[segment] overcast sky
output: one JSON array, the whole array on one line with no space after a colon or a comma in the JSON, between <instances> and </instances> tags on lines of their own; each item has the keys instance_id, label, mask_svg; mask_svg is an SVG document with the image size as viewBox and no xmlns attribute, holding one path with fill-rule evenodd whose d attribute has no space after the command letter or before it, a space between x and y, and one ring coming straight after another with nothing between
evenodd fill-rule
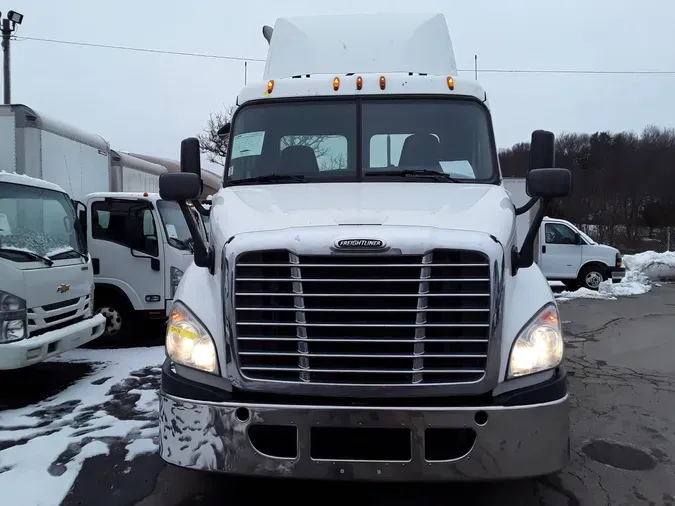
<instances>
[{"instance_id":1,"label":"overcast sky","mask_svg":"<svg viewBox=\"0 0 675 506\"><path fill-rule=\"evenodd\" d=\"M0 5L3 15L9 8L26 15L12 46L12 102L26 104L41 112L103 136L115 149L179 159L180 140L201 130L210 113L233 103L244 80L244 65L241 61L106 49L21 39L28 37L261 59L266 57L267 44L260 31L263 24L273 25L277 17L295 15L370 12L443 12L447 19L459 68L471 70L463 75L473 77L474 54L478 55L479 79L490 97L498 146L503 147L529 139L531 130L541 128L560 131L639 130L650 124L675 127L675 75L581 75L480 72L480 68L526 70L559 69L570 70L675 71L675 0L463 0L342 0L337 2L301 0L269 1L202 0L191 2L172 0L7 0ZM248 80L261 79L264 63L250 62Z\"/></svg>"}]
</instances>

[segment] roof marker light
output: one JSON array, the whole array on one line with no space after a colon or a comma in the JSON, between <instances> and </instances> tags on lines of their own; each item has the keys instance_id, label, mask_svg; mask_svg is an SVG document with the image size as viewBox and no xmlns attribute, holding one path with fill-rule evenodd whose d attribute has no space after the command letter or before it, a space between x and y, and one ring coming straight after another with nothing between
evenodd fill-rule
<instances>
[{"instance_id":1,"label":"roof marker light","mask_svg":"<svg viewBox=\"0 0 675 506\"><path fill-rule=\"evenodd\" d=\"M385 90L386 86L386 80L385 76L381 76L379 80L380 88L381 90Z\"/></svg>"},{"instance_id":2,"label":"roof marker light","mask_svg":"<svg viewBox=\"0 0 675 506\"><path fill-rule=\"evenodd\" d=\"M361 90L363 86L363 78L360 76L358 76L356 80L356 88L357 90Z\"/></svg>"},{"instance_id":3,"label":"roof marker light","mask_svg":"<svg viewBox=\"0 0 675 506\"><path fill-rule=\"evenodd\" d=\"M337 92L340 86L340 81L339 77L335 77L333 81L333 89Z\"/></svg>"},{"instance_id":4,"label":"roof marker light","mask_svg":"<svg viewBox=\"0 0 675 506\"><path fill-rule=\"evenodd\" d=\"M271 94L274 88L274 80L269 80L267 84L267 94Z\"/></svg>"},{"instance_id":5,"label":"roof marker light","mask_svg":"<svg viewBox=\"0 0 675 506\"><path fill-rule=\"evenodd\" d=\"M450 76L448 76L447 79L447 83L448 87L450 90L454 90L454 78Z\"/></svg>"}]
</instances>

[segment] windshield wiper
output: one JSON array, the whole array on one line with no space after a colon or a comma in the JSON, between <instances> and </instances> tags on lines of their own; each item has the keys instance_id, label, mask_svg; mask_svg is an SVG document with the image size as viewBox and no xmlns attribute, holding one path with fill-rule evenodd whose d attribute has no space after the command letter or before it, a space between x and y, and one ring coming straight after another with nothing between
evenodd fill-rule
<instances>
[{"instance_id":1,"label":"windshield wiper","mask_svg":"<svg viewBox=\"0 0 675 506\"><path fill-rule=\"evenodd\" d=\"M169 238L169 242L174 241L176 245L177 244L179 248L184 250L188 250L194 254L194 250L191 239L186 240L182 240L177 238L173 238Z\"/></svg>"},{"instance_id":2,"label":"windshield wiper","mask_svg":"<svg viewBox=\"0 0 675 506\"><path fill-rule=\"evenodd\" d=\"M244 184L261 183L276 183L295 182L306 183L304 176L287 174L273 174L275 173L254 177L235 180L226 182L226 186L231 186Z\"/></svg>"},{"instance_id":3,"label":"windshield wiper","mask_svg":"<svg viewBox=\"0 0 675 506\"><path fill-rule=\"evenodd\" d=\"M88 256L85 254L78 251L73 248L68 248L70 249L65 249L55 254L46 256L46 258L53 259L61 255L70 253L74 253L86 260L88 260Z\"/></svg>"},{"instance_id":4,"label":"windshield wiper","mask_svg":"<svg viewBox=\"0 0 675 506\"><path fill-rule=\"evenodd\" d=\"M365 172L364 176L386 176L393 177L391 176L414 177L426 177L441 181L445 181L459 183L460 181L445 173L429 169L404 169L402 170L372 171Z\"/></svg>"},{"instance_id":5,"label":"windshield wiper","mask_svg":"<svg viewBox=\"0 0 675 506\"><path fill-rule=\"evenodd\" d=\"M33 259L41 261L47 265L47 266L51 267L54 263L50 258L38 254L33 252L21 249L17 249L10 247L0 247L0 252L16 253L25 255Z\"/></svg>"}]
</instances>

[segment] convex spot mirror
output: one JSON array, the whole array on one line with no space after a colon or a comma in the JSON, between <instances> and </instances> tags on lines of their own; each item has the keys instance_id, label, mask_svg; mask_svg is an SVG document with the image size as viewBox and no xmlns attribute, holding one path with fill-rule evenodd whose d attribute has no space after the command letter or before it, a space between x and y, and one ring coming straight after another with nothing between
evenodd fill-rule
<instances>
[{"instance_id":1,"label":"convex spot mirror","mask_svg":"<svg viewBox=\"0 0 675 506\"><path fill-rule=\"evenodd\" d=\"M163 200L181 202L198 199L201 195L202 185L201 179L198 174L189 172L181 172L179 173L162 173L159 179L159 191L160 195Z\"/></svg>"},{"instance_id":2,"label":"convex spot mirror","mask_svg":"<svg viewBox=\"0 0 675 506\"><path fill-rule=\"evenodd\" d=\"M529 171L526 178L526 192L529 197L547 199L560 198L568 196L571 191L572 179L570 170L559 168L538 168Z\"/></svg>"}]
</instances>

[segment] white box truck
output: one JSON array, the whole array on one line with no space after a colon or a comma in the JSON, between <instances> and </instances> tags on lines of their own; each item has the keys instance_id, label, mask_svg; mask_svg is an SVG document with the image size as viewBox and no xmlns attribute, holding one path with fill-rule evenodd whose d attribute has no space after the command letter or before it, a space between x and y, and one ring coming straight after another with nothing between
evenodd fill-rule
<instances>
[{"instance_id":1,"label":"white box truck","mask_svg":"<svg viewBox=\"0 0 675 506\"><path fill-rule=\"evenodd\" d=\"M91 260L85 253L83 232L77 227L74 204L64 190L55 184L21 175L0 171L0 370L18 369L32 365L87 343L102 335L105 325L104 317L94 314L94 283ZM3 123L0 117L0 133L6 133Z\"/></svg>"},{"instance_id":2,"label":"white box truck","mask_svg":"<svg viewBox=\"0 0 675 506\"><path fill-rule=\"evenodd\" d=\"M157 193L159 176L166 171L166 167L111 149L109 143L100 136L83 131L20 104L0 106L0 149L0 163L10 171L57 184L64 188L80 208L78 218L85 237L85 250L91 257L96 293L96 308L106 317L105 338L128 339L141 321L154 320L164 324L179 278L192 261L191 242L184 219L176 203L162 201Z\"/></svg>"},{"instance_id":3,"label":"white box truck","mask_svg":"<svg viewBox=\"0 0 675 506\"><path fill-rule=\"evenodd\" d=\"M597 290L602 282L609 279L614 283L620 282L625 276L625 269L619 249L610 246L599 244L573 224L566 220L544 217L535 241L534 250L535 261L548 281L560 281L570 290L581 288ZM504 178L504 186L517 208L524 208L531 200L526 191L526 178ZM517 216L517 236L521 247L527 232L536 216L538 205Z\"/></svg>"},{"instance_id":4,"label":"white box truck","mask_svg":"<svg viewBox=\"0 0 675 506\"><path fill-rule=\"evenodd\" d=\"M202 194L199 142L194 138L183 140L181 172L160 176L161 198L178 202L194 235L195 258L176 291L166 336L166 353L160 392L160 455L169 463L192 469L249 475L346 480L487 480L526 477L558 472L569 460L569 400L558 309L547 281L533 261L533 242L549 202L570 192L571 172L552 167L554 138L551 132L534 131L527 193L541 204L521 247L515 240L516 212L501 178L486 91L476 81L459 77L444 16L408 13L284 18L262 31L270 43L263 81L249 83L239 93L229 132L230 145L222 187L212 199L209 242L203 240L187 206ZM447 165L463 166L446 174Z\"/></svg>"}]
</instances>

